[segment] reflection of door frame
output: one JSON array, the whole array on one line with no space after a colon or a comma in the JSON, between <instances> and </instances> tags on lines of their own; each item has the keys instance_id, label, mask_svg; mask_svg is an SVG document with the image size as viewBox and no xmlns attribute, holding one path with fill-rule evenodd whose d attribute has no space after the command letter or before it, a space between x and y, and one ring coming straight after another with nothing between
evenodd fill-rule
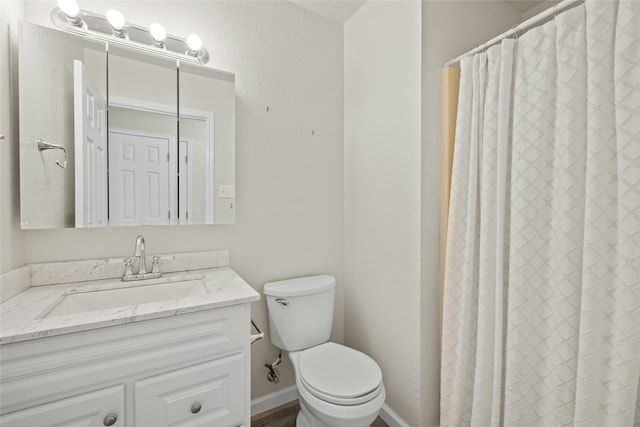
<instances>
[{"instance_id":1,"label":"reflection of door frame","mask_svg":"<svg viewBox=\"0 0 640 427\"><path fill-rule=\"evenodd\" d=\"M107 133L110 134L115 133L140 137L146 137L158 139L167 139L169 143L169 153L173 152L177 152L177 144L174 136L150 132L146 132L122 128L110 128ZM169 221L169 225L178 224L178 210L177 187L176 179L169 179ZM169 178L173 176L177 176L177 159L173 156L169 155L169 165L168 170ZM109 145L110 141L106 142L110 151L111 148ZM109 185L109 191L111 191L111 185ZM136 224L140 226L145 224Z\"/></svg>"},{"instance_id":2,"label":"reflection of door frame","mask_svg":"<svg viewBox=\"0 0 640 427\"><path fill-rule=\"evenodd\" d=\"M180 108L179 115L183 118L204 121L207 142L206 146L205 173L205 220L207 224L214 224L215 177L214 173L215 121L215 116L213 112ZM176 116L176 107L172 106L123 97L109 95L108 107L114 107L133 110L155 113L171 116Z\"/></svg>"},{"instance_id":3,"label":"reflection of door frame","mask_svg":"<svg viewBox=\"0 0 640 427\"><path fill-rule=\"evenodd\" d=\"M186 216L180 216L178 223L182 225L192 223L193 203L193 169L192 165L193 153L193 140L190 138L181 138L178 142L178 148L181 142L187 143L187 159L191 159L186 162L187 172L187 184L188 192L187 197ZM176 166L184 164L181 159L177 157Z\"/></svg>"}]
</instances>

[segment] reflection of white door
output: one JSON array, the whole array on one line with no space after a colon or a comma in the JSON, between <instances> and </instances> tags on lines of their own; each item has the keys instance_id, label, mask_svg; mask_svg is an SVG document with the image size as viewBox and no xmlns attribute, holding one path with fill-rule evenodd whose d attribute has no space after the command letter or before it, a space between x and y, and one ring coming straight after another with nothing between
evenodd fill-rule
<instances>
[{"instance_id":1,"label":"reflection of white door","mask_svg":"<svg viewBox=\"0 0 640 427\"><path fill-rule=\"evenodd\" d=\"M110 225L135 225L170 224L169 187L169 151L171 142L169 138L155 137L112 131L109 134L109 211Z\"/></svg>"},{"instance_id":2,"label":"reflection of white door","mask_svg":"<svg viewBox=\"0 0 640 427\"><path fill-rule=\"evenodd\" d=\"M106 102L95 85L92 81L82 61L74 60L74 127L75 139L74 143L75 157L76 227L95 227L106 226L108 222L107 181L107 148L106 121Z\"/></svg>"}]
</instances>

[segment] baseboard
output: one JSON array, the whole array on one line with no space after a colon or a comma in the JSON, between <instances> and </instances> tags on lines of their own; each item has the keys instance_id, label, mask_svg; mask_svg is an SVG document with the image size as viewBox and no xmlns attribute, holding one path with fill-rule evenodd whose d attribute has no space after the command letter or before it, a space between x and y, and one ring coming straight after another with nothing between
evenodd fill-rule
<instances>
[{"instance_id":1,"label":"baseboard","mask_svg":"<svg viewBox=\"0 0 640 427\"><path fill-rule=\"evenodd\" d=\"M297 389L295 385L283 389L255 399L251 400L251 412L252 416L256 415L274 408L292 401L298 399Z\"/></svg>"},{"instance_id":2,"label":"baseboard","mask_svg":"<svg viewBox=\"0 0 640 427\"><path fill-rule=\"evenodd\" d=\"M379 415L381 419L391 427L410 427L408 423L407 423L394 411L385 403L383 406Z\"/></svg>"}]
</instances>

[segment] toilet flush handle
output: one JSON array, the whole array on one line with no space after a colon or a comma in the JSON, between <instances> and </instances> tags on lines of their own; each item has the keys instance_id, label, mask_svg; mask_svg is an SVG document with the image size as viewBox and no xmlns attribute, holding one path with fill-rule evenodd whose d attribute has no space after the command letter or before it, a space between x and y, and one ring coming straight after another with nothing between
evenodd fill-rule
<instances>
[{"instance_id":1,"label":"toilet flush handle","mask_svg":"<svg viewBox=\"0 0 640 427\"><path fill-rule=\"evenodd\" d=\"M287 299L281 298L276 298L275 300L276 302L285 306L287 306L289 305L289 301Z\"/></svg>"}]
</instances>

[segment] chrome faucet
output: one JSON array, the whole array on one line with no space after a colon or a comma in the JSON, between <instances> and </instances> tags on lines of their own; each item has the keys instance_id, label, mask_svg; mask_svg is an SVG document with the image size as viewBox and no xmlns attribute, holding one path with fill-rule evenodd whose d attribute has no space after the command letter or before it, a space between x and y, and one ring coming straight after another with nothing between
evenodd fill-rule
<instances>
[{"instance_id":1,"label":"chrome faucet","mask_svg":"<svg viewBox=\"0 0 640 427\"><path fill-rule=\"evenodd\" d=\"M136 240L136 244L134 254L134 258L138 258L138 270L137 274L140 275L146 274L146 260L145 241L143 235L138 235Z\"/></svg>"},{"instance_id":2,"label":"chrome faucet","mask_svg":"<svg viewBox=\"0 0 640 427\"><path fill-rule=\"evenodd\" d=\"M138 260L138 271L134 274L132 270L132 265L133 261L131 257L124 260L125 266L125 270L121 281L128 281L150 279L161 277L161 275L159 268L159 256L154 256L153 259L152 271L147 273L146 266L146 253L144 236L138 234L136 241L135 249L133 258Z\"/></svg>"}]
</instances>

